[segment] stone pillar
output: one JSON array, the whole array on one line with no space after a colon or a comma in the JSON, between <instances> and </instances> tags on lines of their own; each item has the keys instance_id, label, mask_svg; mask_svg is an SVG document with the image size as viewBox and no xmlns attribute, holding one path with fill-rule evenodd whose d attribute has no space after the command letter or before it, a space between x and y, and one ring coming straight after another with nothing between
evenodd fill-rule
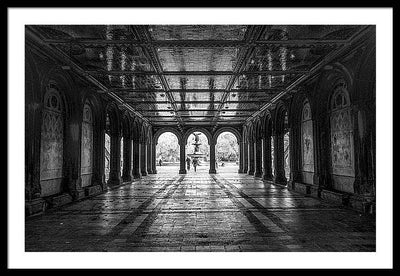
<instances>
[{"instance_id":1,"label":"stone pillar","mask_svg":"<svg viewBox=\"0 0 400 276\"><path fill-rule=\"evenodd\" d=\"M185 163L186 156L185 149L185 145L182 141L180 144L180 167L179 174L185 174L187 173L185 165L186 161Z\"/></svg>"},{"instance_id":2,"label":"stone pillar","mask_svg":"<svg viewBox=\"0 0 400 276\"><path fill-rule=\"evenodd\" d=\"M210 174L214 174L216 173L215 162L216 164L215 151L215 141L210 141L210 145L209 143L210 149L210 167L209 172Z\"/></svg>"},{"instance_id":3,"label":"stone pillar","mask_svg":"<svg viewBox=\"0 0 400 276\"><path fill-rule=\"evenodd\" d=\"M152 143L148 143L147 146L147 168L148 174L153 174L152 161L152 151L151 146L152 148Z\"/></svg>"},{"instance_id":4,"label":"stone pillar","mask_svg":"<svg viewBox=\"0 0 400 276\"><path fill-rule=\"evenodd\" d=\"M239 168L238 173L243 173L243 166L244 162L243 157L243 146L244 148L243 142L239 141Z\"/></svg>"},{"instance_id":5,"label":"stone pillar","mask_svg":"<svg viewBox=\"0 0 400 276\"><path fill-rule=\"evenodd\" d=\"M254 143L253 141L249 141L248 146L248 174L250 175L254 175L254 169L255 171L254 164L254 150L255 148Z\"/></svg>"},{"instance_id":6,"label":"stone pillar","mask_svg":"<svg viewBox=\"0 0 400 276\"><path fill-rule=\"evenodd\" d=\"M255 145L255 171L254 176L257 177L261 177L262 175L262 141L260 137L256 142Z\"/></svg>"},{"instance_id":7,"label":"stone pillar","mask_svg":"<svg viewBox=\"0 0 400 276\"><path fill-rule=\"evenodd\" d=\"M132 180L132 140L128 137L124 137L123 150L123 172L122 179L124 182L128 182Z\"/></svg>"},{"instance_id":8,"label":"stone pillar","mask_svg":"<svg viewBox=\"0 0 400 276\"><path fill-rule=\"evenodd\" d=\"M156 165L156 143L153 141L152 145L151 143L152 158L151 160L152 164L153 174L157 174Z\"/></svg>"},{"instance_id":9,"label":"stone pillar","mask_svg":"<svg viewBox=\"0 0 400 276\"><path fill-rule=\"evenodd\" d=\"M140 161L140 145L139 141L133 140L133 173L132 171L133 176L135 179L139 179L141 178Z\"/></svg>"},{"instance_id":10,"label":"stone pillar","mask_svg":"<svg viewBox=\"0 0 400 276\"><path fill-rule=\"evenodd\" d=\"M121 184L121 174L120 172L121 168L120 164L121 146L121 136L120 138L118 134L111 134L110 139L110 171L109 176L108 185L112 186L113 185L117 185Z\"/></svg>"},{"instance_id":11,"label":"stone pillar","mask_svg":"<svg viewBox=\"0 0 400 276\"><path fill-rule=\"evenodd\" d=\"M289 139L289 150L290 172L290 179L288 179L288 188L294 189L296 182L302 182L302 173L301 175L302 166L301 139L301 123L296 123L298 124L293 123L290 130Z\"/></svg>"},{"instance_id":12,"label":"stone pillar","mask_svg":"<svg viewBox=\"0 0 400 276\"><path fill-rule=\"evenodd\" d=\"M146 176L148 174L147 169L147 146L146 142L143 142L140 144L141 148L140 160L141 172L142 176Z\"/></svg>"},{"instance_id":13,"label":"stone pillar","mask_svg":"<svg viewBox=\"0 0 400 276\"><path fill-rule=\"evenodd\" d=\"M271 161L271 145L270 136L263 138L263 150L264 148L263 157L263 180L269 180L271 181L273 179L272 174Z\"/></svg>"},{"instance_id":14,"label":"stone pillar","mask_svg":"<svg viewBox=\"0 0 400 276\"><path fill-rule=\"evenodd\" d=\"M284 135L282 134L278 134L275 136L274 143L274 157L275 175L274 182L281 184L286 184L286 180L284 168Z\"/></svg>"},{"instance_id":15,"label":"stone pillar","mask_svg":"<svg viewBox=\"0 0 400 276\"><path fill-rule=\"evenodd\" d=\"M243 159L243 173L248 173L248 144L247 142L243 142L243 155L242 153Z\"/></svg>"}]
</instances>

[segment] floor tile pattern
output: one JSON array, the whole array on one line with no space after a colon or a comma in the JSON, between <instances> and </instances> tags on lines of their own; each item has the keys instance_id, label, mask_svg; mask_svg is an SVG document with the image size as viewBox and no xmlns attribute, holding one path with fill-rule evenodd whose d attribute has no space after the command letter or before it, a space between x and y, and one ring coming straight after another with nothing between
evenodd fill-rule
<instances>
[{"instance_id":1,"label":"floor tile pattern","mask_svg":"<svg viewBox=\"0 0 400 276\"><path fill-rule=\"evenodd\" d=\"M97 251L123 252L146 251L224 252L233 251L299 251L303 252L318 251L375 251L375 218L331 203L296 193L285 188L261 181L247 175L226 170L214 175L209 175L205 169L179 176L173 168L158 168L158 174L146 176L141 180L119 186L103 194L50 211L42 215L26 219L25 251Z\"/></svg>"}]
</instances>

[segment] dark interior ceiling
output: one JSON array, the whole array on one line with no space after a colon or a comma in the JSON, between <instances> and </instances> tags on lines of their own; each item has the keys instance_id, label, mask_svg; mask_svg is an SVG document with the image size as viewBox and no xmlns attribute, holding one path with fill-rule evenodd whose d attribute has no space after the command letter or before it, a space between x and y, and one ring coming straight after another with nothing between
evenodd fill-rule
<instances>
[{"instance_id":1,"label":"dark interior ceiling","mask_svg":"<svg viewBox=\"0 0 400 276\"><path fill-rule=\"evenodd\" d=\"M261 108L308 76L328 58L347 44L362 30L362 26L345 25L146 25L34 25L27 29L59 54L69 64L73 64L99 87L99 91L118 99L135 111L139 113L153 125L188 127L210 125L214 126L243 124L246 120Z\"/></svg>"}]
</instances>

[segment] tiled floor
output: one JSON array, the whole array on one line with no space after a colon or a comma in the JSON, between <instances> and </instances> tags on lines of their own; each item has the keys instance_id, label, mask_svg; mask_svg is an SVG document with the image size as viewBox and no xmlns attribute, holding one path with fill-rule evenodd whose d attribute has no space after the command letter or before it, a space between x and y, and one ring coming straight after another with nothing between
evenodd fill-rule
<instances>
[{"instance_id":1,"label":"tiled floor","mask_svg":"<svg viewBox=\"0 0 400 276\"><path fill-rule=\"evenodd\" d=\"M158 174L148 176L141 180L111 190L104 194L51 211L41 216L26 219L26 251L224 251L375 251L375 218L290 191L285 188L266 183L243 174L236 174L237 168L220 168L218 175L207 174L208 168L202 168L197 172L190 171L187 175L177 175L177 168L165 167L157 167Z\"/></svg>"}]
</instances>

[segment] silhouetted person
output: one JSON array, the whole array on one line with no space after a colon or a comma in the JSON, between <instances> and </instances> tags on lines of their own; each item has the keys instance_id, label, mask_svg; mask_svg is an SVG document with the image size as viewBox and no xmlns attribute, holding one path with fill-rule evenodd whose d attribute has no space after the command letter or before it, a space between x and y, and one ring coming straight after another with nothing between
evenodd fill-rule
<instances>
[{"instance_id":1,"label":"silhouetted person","mask_svg":"<svg viewBox=\"0 0 400 276\"><path fill-rule=\"evenodd\" d=\"M190 163L191 161L189 157L187 157L186 160L187 166L187 170L190 170Z\"/></svg>"},{"instance_id":2,"label":"silhouetted person","mask_svg":"<svg viewBox=\"0 0 400 276\"><path fill-rule=\"evenodd\" d=\"M193 162L193 166L196 173L196 167L197 169L198 162L197 158L194 158L192 162Z\"/></svg>"},{"instance_id":3,"label":"silhouetted person","mask_svg":"<svg viewBox=\"0 0 400 276\"><path fill-rule=\"evenodd\" d=\"M162 161L163 160L159 159L159 166L162 166Z\"/></svg>"}]
</instances>

